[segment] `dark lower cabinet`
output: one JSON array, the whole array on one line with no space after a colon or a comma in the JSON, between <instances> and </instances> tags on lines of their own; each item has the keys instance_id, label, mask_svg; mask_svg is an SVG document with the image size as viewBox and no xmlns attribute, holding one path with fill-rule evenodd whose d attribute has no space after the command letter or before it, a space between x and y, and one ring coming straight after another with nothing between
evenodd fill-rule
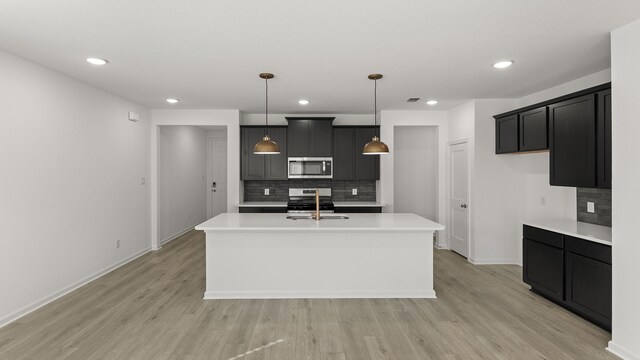
<instances>
[{"instance_id":1,"label":"dark lower cabinet","mask_svg":"<svg viewBox=\"0 0 640 360\"><path fill-rule=\"evenodd\" d=\"M523 281L531 286L531 290L555 302L607 330L611 329L612 280L611 261L611 247L601 244L548 231L525 225L523 229Z\"/></svg>"},{"instance_id":2,"label":"dark lower cabinet","mask_svg":"<svg viewBox=\"0 0 640 360\"><path fill-rule=\"evenodd\" d=\"M524 230L523 251L523 263L527 265L523 267L523 281L531 286L536 291L543 294L552 299L558 301L563 301L564 276L563 278L564 256L562 236L554 233L539 229L525 226Z\"/></svg>"},{"instance_id":3,"label":"dark lower cabinet","mask_svg":"<svg viewBox=\"0 0 640 360\"><path fill-rule=\"evenodd\" d=\"M382 213L382 208L380 207L336 207L335 209L335 213Z\"/></svg>"},{"instance_id":4,"label":"dark lower cabinet","mask_svg":"<svg viewBox=\"0 0 640 360\"><path fill-rule=\"evenodd\" d=\"M518 115L516 114L507 117L496 119L496 154L519 152L519 130Z\"/></svg>"},{"instance_id":5,"label":"dark lower cabinet","mask_svg":"<svg viewBox=\"0 0 640 360\"><path fill-rule=\"evenodd\" d=\"M596 133L595 94L590 94L549 106L549 132L550 154L550 184L558 186L587 187L596 187Z\"/></svg>"},{"instance_id":6,"label":"dark lower cabinet","mask_svg":"<svg viewBox=\"0 0 640 360\"><path fill-rule=\"evenodd\" d=\"M287 211L286 207L240 207L239 209L239 213L286 213Z\"/></svg>"}]
</instances>

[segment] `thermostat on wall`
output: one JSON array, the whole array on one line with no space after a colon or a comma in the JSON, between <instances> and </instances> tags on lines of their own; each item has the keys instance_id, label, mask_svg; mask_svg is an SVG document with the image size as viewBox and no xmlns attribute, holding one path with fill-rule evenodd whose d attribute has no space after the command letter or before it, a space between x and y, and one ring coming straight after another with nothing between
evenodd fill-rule
<instances>
[{"instance_id":1,"label":"thermostat on wall","mask_svg":"<svg viewBox=\"0 0 640 360\"><path fill-rule=\"evenodd\" d=\"M130 121L137 122L139 119L139 114L135 112L129 112L128 114L128 118Z\"/></svg>"}]
</instances>

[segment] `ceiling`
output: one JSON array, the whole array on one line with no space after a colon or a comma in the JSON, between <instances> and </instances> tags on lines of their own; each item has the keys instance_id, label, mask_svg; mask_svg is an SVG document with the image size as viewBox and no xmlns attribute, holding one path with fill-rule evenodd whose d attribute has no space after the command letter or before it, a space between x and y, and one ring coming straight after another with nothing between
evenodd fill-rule
<instances>
[{"instance_id":1,"label":"ceiling","mask_svg":"<svg viewBox=\"0 0 640 360\"><path fill-rule=\"evenodd\" d=\"M3 0L0 4L0 48L85 82L152 108L204 108L237 109L250 113L264 112L264 81L258 78L259 72L273 72L276 76L270 83L270 111L278 113L364 113L372 111L373 84L366 76L377 71L385 75L379 82L379 109L444 110L473 98L519 97L610 67L609 32L640 17L640 0L539 0L535 1L491 0L442 1L436 0L373 1L369 0L216 0L108 0ZM517 61L511 68L496 71L490 64L502 58ZM408 97L436 98L441 102L432 108L423 102L406 103ZM96 67L84 62L86 57L101 57L111 61L107 66ZM180 104L170 105L163 100L169 97L181 99ZM308 98L312 103L304 107L297 104L299 98Z\"/></svg>"}]
</instances>

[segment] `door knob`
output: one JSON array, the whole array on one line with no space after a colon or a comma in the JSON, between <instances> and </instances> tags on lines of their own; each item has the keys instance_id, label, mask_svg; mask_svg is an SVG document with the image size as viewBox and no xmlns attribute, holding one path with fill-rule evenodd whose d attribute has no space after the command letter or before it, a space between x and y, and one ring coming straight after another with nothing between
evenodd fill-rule
<instances>
[{"instance_id":1,"label":"door knob","mask_svg":"<svg viewBox=\"0 0 640 360\"><path fill-rule=\"evenodd\" d=\"M461 208L467 208L467 204L461 204Z\"/></svg>"}]
</instances>

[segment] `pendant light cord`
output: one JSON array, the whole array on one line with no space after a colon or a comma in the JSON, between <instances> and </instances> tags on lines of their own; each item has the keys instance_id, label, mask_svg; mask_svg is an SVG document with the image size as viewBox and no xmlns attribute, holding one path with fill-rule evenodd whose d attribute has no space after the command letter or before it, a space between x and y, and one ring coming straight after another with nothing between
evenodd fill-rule
<instances>
[{"instance_id":1,"label":"pendant light cord","mask_svg":"<svg viewBox=\"0 0 640 360\"><path fill-rule=\"evenodd\" d=\"M376 126L377 126L377 79L374 79L374 133L377 134L378 137L379 135L378 133L379 131Z\"/></svg>"},{"instance_id":2,"label":"pendant light cord","mask_svg":"<svg viewBox=\"0 0 640 360\"><path fill-rule=\"evenodd\" d=\"M267 135L268 137L268 79L265 79L265 124L266 124L264 133L266 137Z\"/></svg>"}]
</instances>

